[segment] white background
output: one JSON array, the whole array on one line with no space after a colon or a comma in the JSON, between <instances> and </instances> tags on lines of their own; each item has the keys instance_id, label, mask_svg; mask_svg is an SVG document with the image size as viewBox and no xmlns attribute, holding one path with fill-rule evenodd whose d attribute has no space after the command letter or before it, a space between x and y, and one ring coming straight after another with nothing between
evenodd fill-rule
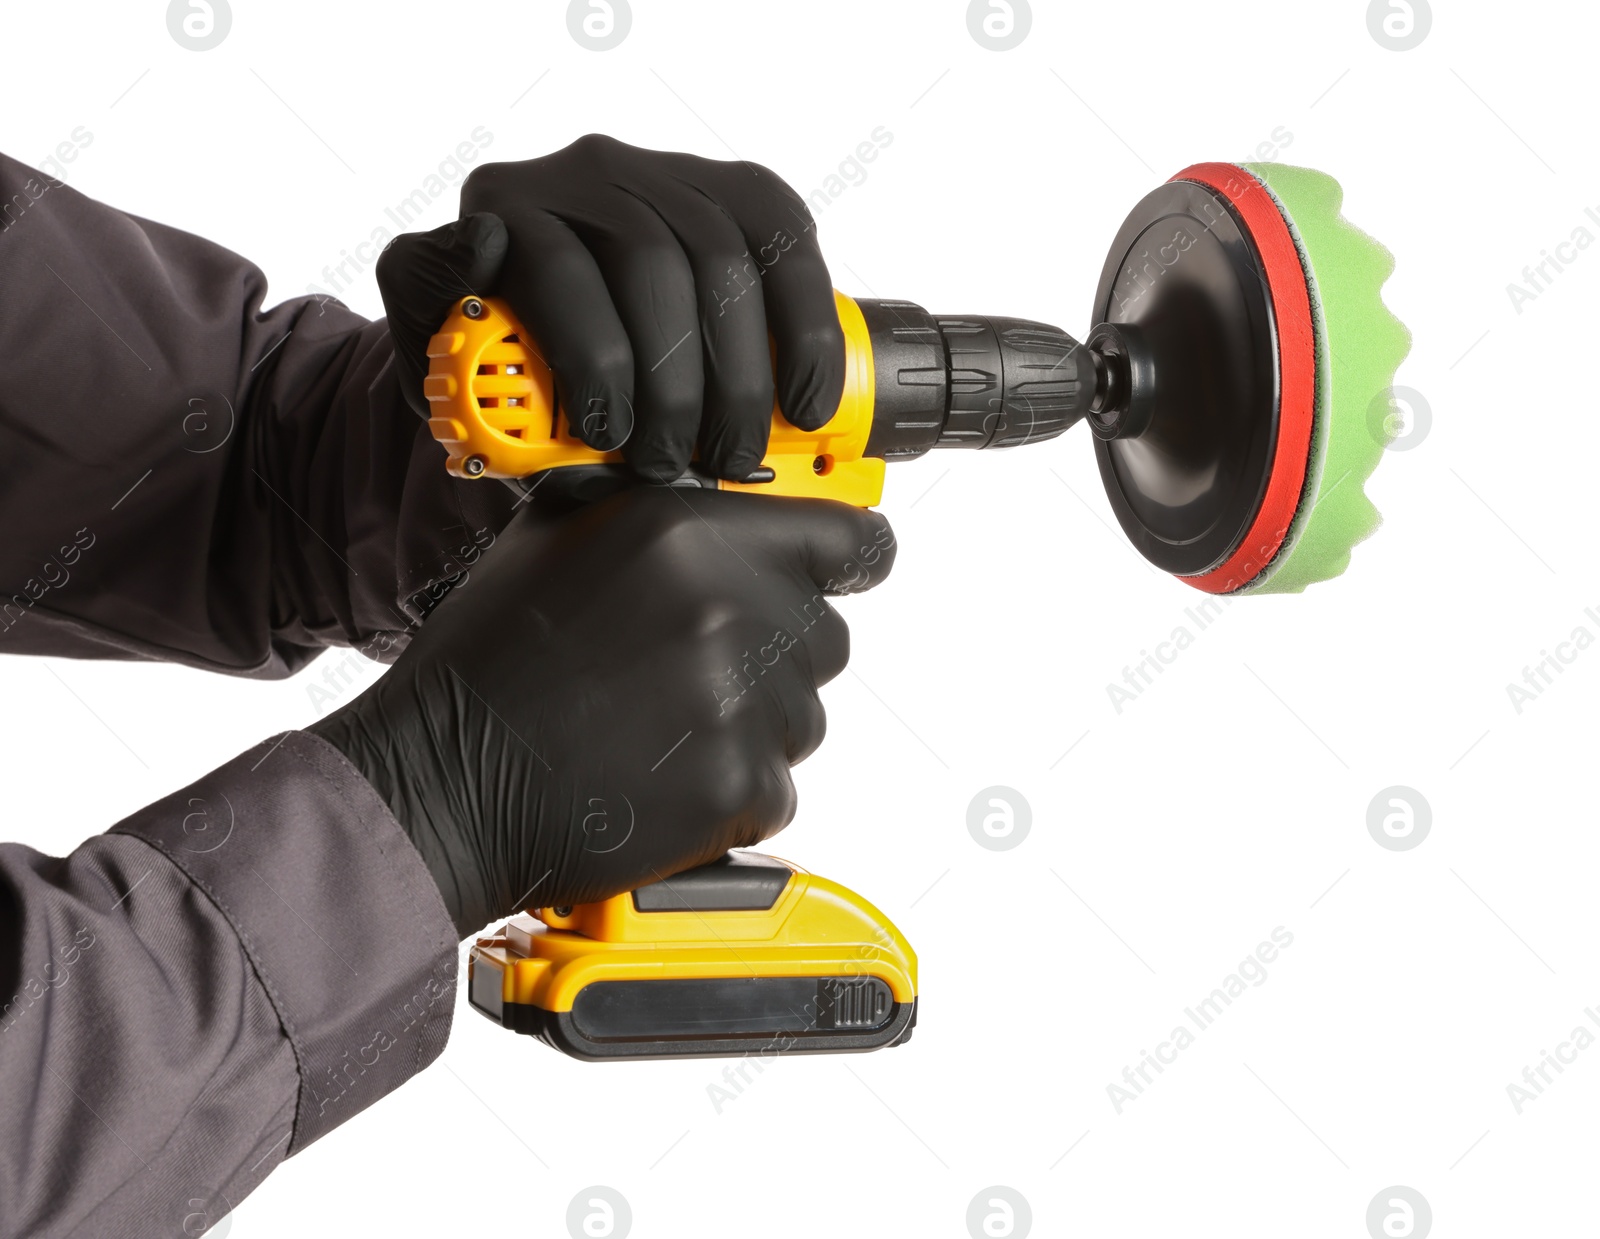
<instances>
[{"instance_id":1,"label":"white background","mask_svg":"<svg viewBox=\"0 0 1600 1239\"><path fill-rule=\"evenodd\" d=\"M1411 451L1388 453L1368 489L1387 521L1338 582L1233 604L1119 714L1106 686L1180 625L1199 594L1147 568L1116 531L1084 429L1017 454L936 455L892 469L885 501L902 546L889 586L843 605L854 632L853 668L825 692L832 729L823 750L797 772L801 813L771 849L863 892L896 920L921 953L921 1023L910 1045L878 1055L780 1061L718 1115L707 1095L720 1063L583 1065L498 1030L463 1007L442 1063L281 1169L230 1218L236 1235L566 1233L567 1202L591 1183L625 1194L637 1236L965 1235L973 1195L998 1183L1026 1196L1036 1234L1365 1236L1368 1202L1397 1183L1429 1200L1439 1236L1573 1233L1592 1198L1600 1048L1586 1052L1518 1115L1506 1089L1600 1004L1595 915L1595 697L1600 651L1586 650L1519 714L1506 688L1580 626L1600 636L1593 486L1600 445L1592 374L1600 247L1586 251L1518 314L1506 287L1600 209L1591 88L1599 23L1591 6L1438 4L1429 36L1409 52L1378 45L1361 3L1035 4L1031 34L1013 51L979 47L960 2L636 3L627 40L597 53L568 36L564 0L524 4L235 3L231 34L202 54L174 42L161 3L7 7L3 148L35 163L80 125L93 135L65 176L85 193L223 242L263 265L276 301L305 292L480 125L494 136L485 158L529 158L597 130L643 145L762 161L809 195L880 125L894 136L861 180L816 213L836 283L849 293L912 298L934 310L1038 316L1081 335L1106 245L1134 201L1191 161L1250 158L1281 128L1278 157L1337 175L1348 215L1398 256L1386 300L1416 336L1399 381L1426 395L1433 427ZM310 680L249 684L168 667L0 660L9 836L59 853L271 732L311 720ZM1280 925L1293 947L1120 1115L1108 1087ZM965 826L974 793L1001 783L1031 803L1032 833L1009 852L980 849ZM1432 804L1432 833L1410 852L1381 849L1366 828L1369 801L1400 783ZM369 266L347 301L381 313ZM421 225L455 214L453 186Z\"/></svg>"}]
</instances>

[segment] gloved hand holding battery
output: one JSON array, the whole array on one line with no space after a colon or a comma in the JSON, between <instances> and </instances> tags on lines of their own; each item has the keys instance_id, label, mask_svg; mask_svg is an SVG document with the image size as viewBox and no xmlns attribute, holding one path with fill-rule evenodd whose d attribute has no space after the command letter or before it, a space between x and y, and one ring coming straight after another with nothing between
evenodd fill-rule
<instances>
[{"instance_id":1,"label":"gloved hand holding battery","mask_svg":"<svg viewBox=\"0 0 1600 1239\"><path fill-rule=\"evenodd\" d=\"M893 532L880 514L826 501L773 499L650 487L635 489L555 522L529 511L514 520L468 582L441 603L388 674L359 698L310 728L344 752L390 806L431 871L462 937L522 907L588 903L711 860L726 850L756 844L788 824L797 804L789 769L820 745L826 724L817 689L844 669L849 632L824 596L870 588L888 575L894 556Z\"/></svg>"},{"instance_id":2,"label":"gloved hand holding battery","mask_svg":"<svg viewBox=\"0 0 1600 1239\"><path fill-rule=\"evenodd\" d=\"M540 159L484 165L468 176L461 197L462 219L428 233L400 235L385 251L376 268L406 399L419 416L429 416L422 390L427 344L455 301L468 292L505 298L555 372L559 399L574 434L596 450L618 450L642 480L668 482L682 475L697 447L701 464L717 477L739 480L756 468L766 451L775 394L791 423L812 430L832 417L844 386L845 348L829 278L809 211L795 190L762 166L638 148L594 134Z\"/></svg>"}]
</instances>

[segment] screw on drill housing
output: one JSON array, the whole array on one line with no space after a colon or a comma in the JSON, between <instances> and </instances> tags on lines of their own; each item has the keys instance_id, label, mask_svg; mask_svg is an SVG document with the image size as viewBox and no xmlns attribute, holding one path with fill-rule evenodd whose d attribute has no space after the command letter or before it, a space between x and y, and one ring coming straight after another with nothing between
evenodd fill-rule
<instances>
[{"instance_id":1,"label":"screw on drill housing","mask_svg":"<svg viewBox=\"0 0 1600 1239\"><path fill-rule=\"evenodd\" d=\"M472 297L465 300L462 305L462 312L467 318L476 320L485 317L486 309L483 302L479 298Z\"/></svg>"},{"instance_id":2,"label":"screw on drill housing","mask_svg":"<svg viewBox=\"0 0 1600 1239\"><path fill-rule=\"evenodd\" d=\"M486 468L486 460L481 456L474 455L467 458L463 466L466 473L470 476L476 477L482 475Z\"/></svg>"}]
</instances>

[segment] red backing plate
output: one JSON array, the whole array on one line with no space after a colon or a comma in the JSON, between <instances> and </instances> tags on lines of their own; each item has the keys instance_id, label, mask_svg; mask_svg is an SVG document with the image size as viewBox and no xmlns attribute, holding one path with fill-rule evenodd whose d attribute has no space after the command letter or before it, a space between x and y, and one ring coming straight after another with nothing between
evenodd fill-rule
<instances>
[{"instance_id":1,"label":"red backing plate","mask_svg":"<svg viewBox=\"0 0 1600 1239\"><path fill-rule=\"evenodd\" d=\"M1193 164L1170 179L1199 183L1225 196L1246 228L1264 266L1278 334L1280 382L1279 426L1275 452L1262 504L1239 547L1217 567L1200 575L1177 578L1211 594L1229 593L1251 583L1274 559L1292 525L1303 491L1315 420L1315 336L1308 289L1300 256L1286 222L1268 191L1250 172L1232 163Z\"/></svg>"}]
</instances>

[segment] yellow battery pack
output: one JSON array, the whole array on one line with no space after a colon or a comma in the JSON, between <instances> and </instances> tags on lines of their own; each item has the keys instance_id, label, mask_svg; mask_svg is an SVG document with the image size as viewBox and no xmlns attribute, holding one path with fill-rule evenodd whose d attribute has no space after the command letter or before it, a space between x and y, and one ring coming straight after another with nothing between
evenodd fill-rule
<instances>
[{"instance_id":1,"label":"yellow battery pack","mask_svg":"<svg viewBox=\"0 0 1600 1239\"><path fill-rule=\"evenodd\" d=\"M494 936L477 940L469 959L469 1000L476 1009L509 1029L532 1035L571 1056L587 1060L866 1051L907 1042L916 1022L916 955L904 937L875 907L850 890L770 855L732 851L714 862L594 904L538 909L512 919Z\"/></svg>"}]
</instances>

